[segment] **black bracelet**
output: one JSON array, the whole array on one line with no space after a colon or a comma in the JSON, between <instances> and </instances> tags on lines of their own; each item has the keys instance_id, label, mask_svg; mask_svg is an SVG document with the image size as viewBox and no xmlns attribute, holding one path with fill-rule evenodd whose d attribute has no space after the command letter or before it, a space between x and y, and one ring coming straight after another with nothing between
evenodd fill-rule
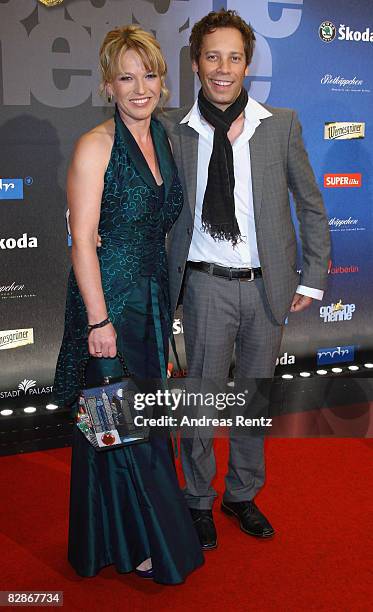
<instances>
[{"instance_id":1,"label":"black bracelet","mask_svg":"<svg viewBox=\"0 0 373 612\"><path fill-rule=\"evenodd\" d=\"M112 322L111 321L109 317L104 320L96 324L88 324L88 334L94 329L100 328L105 326Z\"/></svg>"}]
</instances>

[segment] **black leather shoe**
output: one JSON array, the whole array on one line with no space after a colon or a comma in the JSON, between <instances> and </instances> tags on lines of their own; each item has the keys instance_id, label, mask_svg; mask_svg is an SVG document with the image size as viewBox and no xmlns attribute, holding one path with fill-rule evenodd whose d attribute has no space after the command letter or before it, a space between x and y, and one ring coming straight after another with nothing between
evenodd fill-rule
<instances>
[{"instance_id":1,"label":"black leather shoe","mask_svg":"<svg viewBox=\"0 0 373 612\"><path fill-rule=\"evenodd\" d=\"M213 549L217 547L217 535L215 527L211 510L195 509L189 508L192 518L193 522L197 532L202 549L207 550Z\"/></svg>"},{"instance_id":2,"label":"black leather shoe","mask_svg":"<svg viewBox=\"0 0 373 612\"><path fill-rule=\"evenodd\" d=\"M256 505L254 501L232 502L222 501L221 509L225 514L236 517L239 521L241 530L250 535L262 538L265 538L273 536L275 532L272 526Z\"/></svg>"}]
</instances>

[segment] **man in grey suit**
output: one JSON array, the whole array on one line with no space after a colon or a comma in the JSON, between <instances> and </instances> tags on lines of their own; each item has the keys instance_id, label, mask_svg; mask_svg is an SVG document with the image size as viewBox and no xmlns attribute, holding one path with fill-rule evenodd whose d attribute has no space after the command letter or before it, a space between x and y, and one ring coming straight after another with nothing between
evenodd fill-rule
<instances>
[{"instance_id":1,"label":"man in grey suit","mask_svg":"<svg viewBox=\"0 0 373 612\"><path fill-rule=\"evenodd\" d=\"M171 307L175 309L183 292L183 318L188 376L202 379L227 380L234 348L236 353L235 376L243 378L272 378L279 353L285 318L289 312L298 312L309 306L313 299L322 299L326 281L330 245L327 219L320 194L302 141L301 130L295 112L259 104L248 96L243 84L253 53L255 37L252 28L233 11L222 10L210 13L194 25L190 38L192 67L201 81L201 91L193 107L169 112L160 117L168 133L184 190L185 200L183 210L168 236ZM272 527L253 499L264 483L263 436L237 436L230 439L229 463L222 509L225 513L237 517L242 530L259 538L275 534ZM211 507L217 494L211 485L216 469L211 441L196 430L192 438L182 439L182 461L186 483L185 494L203 549L216 548L217 538ZM290 209L289 190L293 193L299 225L303 259L300 279L296 265L297 242Z\"/></svg>"}]
</instances>

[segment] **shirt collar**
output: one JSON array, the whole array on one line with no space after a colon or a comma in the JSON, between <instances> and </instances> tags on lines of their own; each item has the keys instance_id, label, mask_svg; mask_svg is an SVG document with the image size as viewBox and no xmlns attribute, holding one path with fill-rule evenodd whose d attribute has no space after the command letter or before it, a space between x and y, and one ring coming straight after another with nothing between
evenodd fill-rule
<instances>
[{"instance_id":1,"label":"shirt collar","mask_svg":"<svg viewBox=\"0 0 373 612\"><path fill-rule=\"evenodd\" d=\"M261 120L272 116L272 113L250 96L244 111L245 117L245 124L249 123L258 126ZM185 117L180 121L180 125L186 123L198 132L205 126L208 125L207 123L200 113L198 106L198 100L197 98L192 107Z\"/></svg>"}]
</instances>

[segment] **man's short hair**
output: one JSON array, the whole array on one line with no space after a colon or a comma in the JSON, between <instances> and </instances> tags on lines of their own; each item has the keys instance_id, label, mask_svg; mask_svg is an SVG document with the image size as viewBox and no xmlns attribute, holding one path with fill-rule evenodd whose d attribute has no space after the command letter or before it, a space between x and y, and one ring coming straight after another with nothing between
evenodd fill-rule
<instances>
[{"instance_id":1,"label":"man's short hair","mask_svg":"<svg viewBox=\"0 0 373 612\"><path fill-rule=\"evenodd\" d=\"M251 25L246 23L234 10L228 10L222 9L218 11L213 11L204 17L193 26L189 40L190 46L190 59L198 64L204 36L214 31L219 28L234 28L240 31L243 38L247 66L251 63L254 49L255 39L255 35Z\"/></svg>"}]
</instances>

